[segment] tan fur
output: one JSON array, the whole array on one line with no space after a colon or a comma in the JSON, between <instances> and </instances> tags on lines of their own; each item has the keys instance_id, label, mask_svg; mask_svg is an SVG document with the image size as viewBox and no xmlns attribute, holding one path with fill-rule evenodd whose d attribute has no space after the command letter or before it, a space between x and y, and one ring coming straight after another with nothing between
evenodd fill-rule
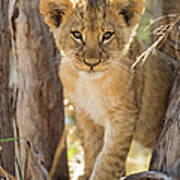
<instances>
[{"instance_id":1,"label":"tan fur","mask_svg":"<svg viewBox=\"0 0 180 180\"><path fill-rule=\"evenodd\" d=\"M133 138L146 147L152 148L165 110L170 83L171 69L166 62L158 58L153 54L144 64L140 63L135 69L130 69L138 55L142 52L143 48L136 38L132 36L139 21L143 11L144 4L143 0L80 0L75 2L68 0L41 0L41 11L47 24L51 27L56 43L60 50L62 55L61 63L59 71L59 75L66 90L75 108L77 123L80 131L82 143L85 151L85 172L84 179L97 180L116 180L125 174L125 163L131 142ZM102 42L103 34L108 31L114 32L111 39ZM79 31L82 35L82 39L77 39L72 36L72 31ZM92 67L86 64L91 64Z\"/></svg>"}]
</instances>

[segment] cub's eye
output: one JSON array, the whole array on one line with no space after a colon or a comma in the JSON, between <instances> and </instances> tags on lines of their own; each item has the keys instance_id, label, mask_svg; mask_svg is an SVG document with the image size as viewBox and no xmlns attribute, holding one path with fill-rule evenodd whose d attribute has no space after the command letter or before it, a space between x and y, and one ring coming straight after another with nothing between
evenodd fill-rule
<instances>
[{"instance_id":1,"label":"cub's eye","mask_svg":"<svg viewBox=\"0 0 180 180\"><path fill-rule=\"evenodd\" d=\"M76 39L78 40L82 40L82 34L78 31L71 31L72 36Z\"/></svg>"},{"instance_id":2,"label":"cub's eye","mask_svg":"<svg viewBox=\"0 0 180 180\"><path fill-rule=\"evenodd\" d=\"M102 38L103 43L105 41L106 41L110 40L114 34L115 32L108 31L106 32L105 32Z\"/></svg>"}]
</instances>

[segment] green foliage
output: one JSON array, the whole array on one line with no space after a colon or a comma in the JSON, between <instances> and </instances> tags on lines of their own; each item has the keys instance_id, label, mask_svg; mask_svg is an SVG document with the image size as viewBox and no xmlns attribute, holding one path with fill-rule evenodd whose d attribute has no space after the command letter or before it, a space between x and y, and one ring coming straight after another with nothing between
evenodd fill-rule
<instances>
[{"instance_id":1,"label":"green foliage","mask_svg":"<svg viewBox=\"0 0 180 180\"><path fill-rule=\"evenodd\" d=\"M75 154L76 154L77 147L79 144L78 140L77 142L73 143L73 145L69 148L68 153L68 159L72 159L70 158Z\"/></svg>"},{"instance_id":2,"label":"green foliage","mask_svg":"<svg viewBox=\"0 0 180 180\"><path fill-rule=\"evenodd\" d=\"M144 15L137 30L137 32L139 36L147 45L151 44L152 40L151 33L152 35L151 31L152 33L152 27L151 25L153 21L152 17L153 19L152 13L147 10L144 13Z\"/></svg>"}]
</instances>

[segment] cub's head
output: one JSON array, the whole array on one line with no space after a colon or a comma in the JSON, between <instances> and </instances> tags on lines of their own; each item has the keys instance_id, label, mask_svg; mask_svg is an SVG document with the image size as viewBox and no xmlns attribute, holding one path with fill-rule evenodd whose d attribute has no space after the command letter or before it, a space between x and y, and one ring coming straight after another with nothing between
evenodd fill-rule
<instances>
[{"instance_id":1,"label":"cub's head","mask_svg":"<svg viewBox=\"0 0 180 180\"><path fill-rule=\"evenodd\" d=\"M144 5L144 0L41 0L41 13L43 14L45 21L50 27L51 31L52 31L56 42L63 56L62 63L69 63L79 72L93 73L104 72L113 64L115 64L122 59L128 49L128 45L133 32L140 19Z\"/></svg>"}]
</instances>

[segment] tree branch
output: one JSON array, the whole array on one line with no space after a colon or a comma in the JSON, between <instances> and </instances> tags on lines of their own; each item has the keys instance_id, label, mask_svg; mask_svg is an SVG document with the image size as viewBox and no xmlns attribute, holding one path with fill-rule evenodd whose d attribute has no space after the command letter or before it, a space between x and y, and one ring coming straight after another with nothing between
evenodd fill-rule
<instances>
[{"instance_id":1,"label":"tree branch","mask_svg":"<svg viewBox=\"0 0 180 180\"><path fill-rule=\"evenodd\" d=\"M147 172L143 172L134 174L121 178L121 180L137 180L146 178L150 178L160 180L176 180L175 178L168 175L164 173L156 171L145 171Z\"/></svg>"}]
</instances>

